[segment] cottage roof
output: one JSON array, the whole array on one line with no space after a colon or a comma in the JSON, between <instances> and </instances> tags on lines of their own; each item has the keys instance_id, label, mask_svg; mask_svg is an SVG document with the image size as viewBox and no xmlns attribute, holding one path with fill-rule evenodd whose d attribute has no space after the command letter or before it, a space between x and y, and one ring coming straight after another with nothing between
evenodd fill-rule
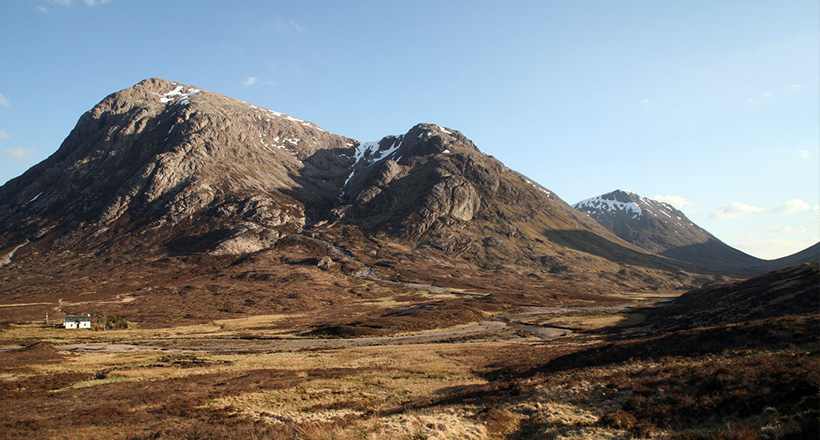
<instances>
[{"instance_id":1,"label":"cottage roof","mask_svg":"<svg viewBox=\"0 0 820 440\"><path fill-rule=\"evenodd\" d=\"M69 315L65 316L63 321L66 322L83 322L87 321L90 322L91 320L90 316L84 315Z\"/></svg>"}]
</instances>

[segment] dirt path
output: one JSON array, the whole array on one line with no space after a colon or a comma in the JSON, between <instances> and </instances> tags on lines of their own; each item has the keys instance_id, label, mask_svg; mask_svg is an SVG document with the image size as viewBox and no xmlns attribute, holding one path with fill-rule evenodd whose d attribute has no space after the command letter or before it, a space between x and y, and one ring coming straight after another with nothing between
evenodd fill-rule
<instances>
[{"instance_id":1,"label":"dirt path","mask_svg":"<svg viewBox=\"0 0 820 440\"><path fill-rule=\"evenodd\" d=\"M56 303L50 302L38 302L36 303L22 303L4 304L0 304L0 308L17 307L22 307L40 305L53 305Z\"/></svg>"},{"instance_id":2,"label":"dirt path","mask_svg":"<svg viewBox=\"0 0 820 440\"><path fill-rule=\"evenodd\" d=\"M74 353L126 353L144 351L150 351L161 350L161 347L130 344L104 343L82 343L78 344L68 344L56 346L58 350Z\"/></svg>"}]
</instances>

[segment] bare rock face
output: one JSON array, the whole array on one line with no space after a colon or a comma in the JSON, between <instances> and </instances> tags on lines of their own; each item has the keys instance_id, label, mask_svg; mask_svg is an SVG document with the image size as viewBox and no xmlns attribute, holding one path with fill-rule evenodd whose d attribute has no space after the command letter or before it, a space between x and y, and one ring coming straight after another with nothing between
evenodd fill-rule
<instances>
[{"instance_id":1,"label":"bare rock face","mask_svg":"<svg viewBox=\"0 0 820 440\"><path fill-rule=\"evenodd\" d=\"M252 196L243 200L231 201L221 205L216 209L218 218L235 220L238 224L228 238L219 241L210 253L214 255L245 254L254 252L272 247L281 237L301 232L305 225L305 216L303 208L300 204L284 201L278 202L270 198L259 196Z\"/></svg>"},{"instance_id":2,"label":"bare rock face","mask_svg":"<svg viewBox=\"0 0 820 440\"><path fill-rule=\"evenodd\" d=\"M481 198L471 182L451 163L455 154L480 154L473 144L459 133L430 124L419 124L402 136L390 136L370 145L370 149L361 153L345 189L345 197L352 200L352 206L344 210L346 220L364 225L373 229L385 230L412 241L418 240L437 222L448 222L452 221L469 222L481 207Z\"/></svg>"},{"instance_id":3,"label":"bare rock face","mask_svg":"<svg viewBox=\"0 0 820 440\"><path fill-rule=\"evenodd\" d=\"M220 241L215 253L249 252L265 246L283 234L300 232L306 223L305 202L326 202L335 198L333 180L341 181L350 161L339 152L351 149L355 141L329 133L311 123L196 88L159 79L150 79L107 97L82 117L75 128L55 154L0 189L0 231L5 241L0 247L30 240L68 221L82 224L80 235L92 235L102 240L122 233L121 222L132 232L134 220L150 228L176 224L206 212L211 214L197 221L204 223L226 222L235 226L236 237ZM337 161L327 160L322 152L331 150ZM299 182L293 176L304 176Z\"/></svg>"},{"instance_id":4,"label":"bare rock face","mask_svg":"<svg viewBox=\"0 0 820 440\"><path fill-rule=\"evenodd\" d=\"M480 208L481 203L481 199L474 187L468 182L458 182L448 187L446 184L443 191L445 195L444 201L446 202L446 196L449 193L450 206L448 215L452 218L463 221L470 221Z\"/></svg>"},{"instance_id":5,"label":"bare rock face","mask_svg":"<svg viewBox=\"0 0 820 440\"><path fill-rule=\"evenodd\" d=\"M411 239L419 239L436 221L450 219L466 222L471 220L480 207L481 199L477 192L470 183L461 179L450 177L435 184L427 195L421 202L418 209L410 215L405 224L406 236Z\"/></svg>"},{"instance_id":6,"label":"bare rock face","mask_svg":"<svg viewBox=\"0 0 820 440\"><path fill-rule=\"evenodd\" d=\"M403 135L387 137L376 143L364 144L358 148L356 163L345 187L344 200L351 200L351 206L343 211L346 219L352 222L362 222L368 227L387 230L410 240L417 240L437 221L456 220L466 222L471 220L481 206L481 198L471 183L451 164L452 156L459 153L480 154L473 144L459 133L431 124L419 124Z\"/></svg>"}]
</instances>

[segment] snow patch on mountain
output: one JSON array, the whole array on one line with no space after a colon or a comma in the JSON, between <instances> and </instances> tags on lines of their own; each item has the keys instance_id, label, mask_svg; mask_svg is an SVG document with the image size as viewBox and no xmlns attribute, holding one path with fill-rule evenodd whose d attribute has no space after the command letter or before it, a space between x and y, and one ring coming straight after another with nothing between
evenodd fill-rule
<instances>
[{"instance_id":1,"label":"snow patch on mountain","mask_svg":"<svg viewBox=\"0 0 820 440\"><path fill-rule=\"evenodd\" d=\"M259 121L271 122L275 119L283 119L292 122L298 123L306 127L316 130L320 132L326 133L328 132L315 124L280 112L269 109L256 106L240 100L236 100L247 105L252 111L262 113L255 116ZM262 115L265 115L263 119Z\"/></svg>"},{"instance_id":2,"label":"snow patch on mountain","mask_svg":"<svg viewBox=\"0 0 820 440\"><path fill-rule=\"evenodd\" d=\"M361 144L354 150L354 161L351 167L351 171L342 188L344 189L356 173L358 164L361 162L368 166L381 161L391 155L399 149L403 142L403 138L399 137L387 150L379 150L381 141L367 142Z\"/></svg>"},{"instance_id":3,"label":"snow patch on mountain","mask_svg":"<svg viewBox=\"0 0 820 440\"><path fill-rule=\"evenodd\" d=\"M186 105L190 104L189 98L202 92L198 89L193 88L189 89L186 93L184 86L177 86L175 89L169 92L162 95L157 94L160 98L160 102L164 104L174 101L175 104Z\"/></svg>"},{"instance_id":4,"label":"snow patch on mountain","mask_svg":"<svg viewBox=\"0 0 820 440\"><path fill-rule=\"evenodd\" d=\"M589 214L601 212L615 213L622 212L632 213L631 214L633 218L639 218L643 213L643 209L635 202L625 202L614 199L599 197L589 198L574 205L574 208Z\"/></svg>"},{"instance_id":5,"label":"snow patch on mountain","mask_svg":"<svg viewBox=\"0 0 820 440\"><path fill-rule=\"evenodd\" d=\"M292 155L300 162L301 162L298 156L298 152L294 148L290 147L285 144L286 142L297 146L301 139L295 138L286 138L282 141L281 145L274 143L275 144L270 144L265 141L264 135L260 133L259 136L260 141L263 147L271 151L274 147L279 149L288 151ZM274 138L274 142L280 142L280 137L278 136Z\"/></svg>"},{"instance_id":6,"label":"snow patch on mountain","mask_svg":"<svg viewBox=\"0 0 820 440\"><path fill-rule=\"evenodd\" d=\"M548 197L551 197L551 193L545 189L543 187L528 179L525 179L528 184L543 193Z\"/></svg>"},{"instance_id":7,"label":"snow patch on mountain","mask_svg":"<svg viewBox=\"0 0 820 440\"><path fill-rule=\"evenodd\" d=\"M26 203L25 205L27 205L37 200L43 193L44 192L40 192L27 202Z\"/></svg>"}]
</instances>

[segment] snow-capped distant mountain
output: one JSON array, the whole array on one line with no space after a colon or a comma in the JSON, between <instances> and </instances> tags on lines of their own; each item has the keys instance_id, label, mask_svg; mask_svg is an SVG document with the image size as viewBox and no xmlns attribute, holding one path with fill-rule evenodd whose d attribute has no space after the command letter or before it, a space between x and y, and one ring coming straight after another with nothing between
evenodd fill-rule
<instances>
[{"instance_id":1,"label":"snow-capped distant mountain","mask_svg":"<svg viewBox=\"0 0 820 440\"><path fill-rule=\"evenodd\" d=\"M692 222L680 211L669 204L644 197L629 191L616 190L611 192L576 203L575 208L589 215L621 238L644 249L678 260L721 271L747 271L766 262L744 253L724 243L702 228Z\"/></svg>"},{"instance_id":2,"label":"snow-capped distant mountain","mask_svg":"<svg viewBox=\"0 0 820 440\"><path fill-rule=\"evenodd\" d=\"M647 250L659 253L684 245L701 243L714 238L708 232L691 222L685 215L670 204L643 197L630 191L617 190L576 203L574 208L586 213L622 238Z\"/></svg>"}]
</instances>

